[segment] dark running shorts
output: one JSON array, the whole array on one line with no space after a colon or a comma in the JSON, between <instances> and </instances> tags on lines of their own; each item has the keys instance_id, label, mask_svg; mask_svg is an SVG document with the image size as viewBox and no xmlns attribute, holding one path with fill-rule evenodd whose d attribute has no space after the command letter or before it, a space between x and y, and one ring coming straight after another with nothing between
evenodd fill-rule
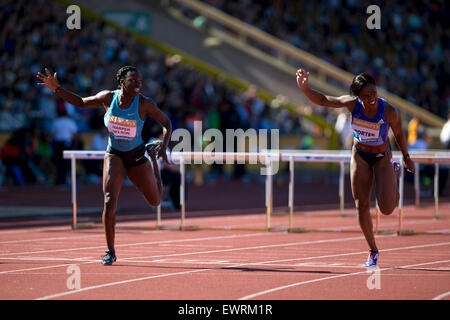
<instances>
[{"instance_id":1,"label":"dark running shorts","mask_svg":"<svg viewBox=\"0 0 450 320\"><path fill-rule=\"evenodd\" d=\"M371 153L359 150L354 146L353 145L354 150L372 167L377 161L383 158L391 151L391 147L389 145L389 147L385 152L379 153Z\"/></svg>"},{"instance_id":2,"label":"dark running shorts","mask_svg":"<svg viewBox=\"0 0 450 320\"><path fill-rule=\"evenodd\" d=\"M106 151L108 153L113 154L119 156L122 160L126 168L137 166L144 163L148 160L146 156L145 155L145 145L143 144L136 148L129 151L120 151L109 146L108 147Z\"/></svg>"}]
</instances>

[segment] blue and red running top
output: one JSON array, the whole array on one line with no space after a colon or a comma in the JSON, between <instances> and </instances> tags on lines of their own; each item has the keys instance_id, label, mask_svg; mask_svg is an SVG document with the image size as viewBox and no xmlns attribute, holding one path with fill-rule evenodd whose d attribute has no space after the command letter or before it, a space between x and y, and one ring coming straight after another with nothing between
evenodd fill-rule
<instances>
[{"instance_id":1,"label":"blue and red running top","mask_svg":"<svg viewBox=\"0 0 450 320\"><path fill-rule=\"evenodd\" d=\"M373 118L369 118L364 115L364 111L361 100L358 97L357 103L351 114L351 122L354 138L359 142L366 145L375 146L382 145L388 138L389 125L385 118L386 99L378 98L378 109L376 114Z\"/></svg>"}]
</instances>

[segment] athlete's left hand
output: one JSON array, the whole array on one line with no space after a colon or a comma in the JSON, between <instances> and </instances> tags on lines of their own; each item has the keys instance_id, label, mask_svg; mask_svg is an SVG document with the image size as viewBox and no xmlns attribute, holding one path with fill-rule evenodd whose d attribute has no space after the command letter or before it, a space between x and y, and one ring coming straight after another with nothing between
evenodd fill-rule
<instances>
[{"instance_id":1,"label":"athlete's left hand","mask_svg":"<svg viewBox=\"0 0 450 320\"><path fill-rule=\"evenodd\" d=\"M415 167L414 163L410 157L409 156L403 159L405 166L406 170L411 173L414 173L414 167Z\"/></svg>"},{"instance_id":2,"label":"athlete's left hand","mask_svg":"<svg viewBox=\"0 0 450 320\"><path fill-rule=\"evenodd\" d=\"M46 75L45 75L40 72L37 73L36 77L42 81L41 83L36 83L41 86L45 86L51 90L54 91L57 89L59 84L56 71L52 76L48 68L45 68L45 71Z\"/></svg>"}]
</instances>

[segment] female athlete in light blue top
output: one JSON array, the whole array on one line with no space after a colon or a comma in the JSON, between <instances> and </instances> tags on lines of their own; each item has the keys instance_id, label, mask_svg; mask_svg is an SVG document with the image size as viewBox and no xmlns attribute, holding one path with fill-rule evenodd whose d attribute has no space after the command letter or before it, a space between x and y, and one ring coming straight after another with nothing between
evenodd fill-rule
<instances>
[{"instance_id":1,"label":"female athlete in light blue top","mask_svg":"<svg viewBox=\"0 0 450 320\"><path fill-rule=\"evenodd\" d=\"M93 96L83 98L63 88L59 85L56 73L52 75L46 67L45 75L39 72L37 76L42 82L37 84L47 87L63 99L75 106L82 108L94 108L103 106L106 111L104 121L109 133L109 139L107 151L104 158L103 181L104 203L103 220L108 250L101 264L110 265L116 260L114 243L115 237L115 214L117 202L121 187L126 176L130 179L152 207L160 204L162 193L162 184L157 163L156 157L167 159L166 150L172 132L171 123L167 116L154 104L152 100L144 96L140 92L143 81L135 67L127 66L119 69L117 73L118 90L104 90ZM154 149L149 150L151 164L145 156L146 147L142 138L143 123L147 117L151 117L162 125L165 133L163 141L157 153Z\"/></svg>"},{"instance_id":2,"label":"female athlete in light blue top","mask_svg":"<svg viewBox=\"0 0 450 320\"><path fill-rule=\"evenodd\" d=\"M139 96L135 96L128 108L124 109L120 108L118 104L118 97L121 90L115 90L112 101L109 108L104 117L104 123L108 130L109 135L108 140L108 146L120 151L129 151L138 147L144 143L141 134L138 133L143 131L142 130L144 124L144 120L140 119L139 112Z\"/></svg>"},{"instance_id":3,"label":"female athlete in light blue top","mask_svg":"<svg viewBox=\"0 0 450 320\"><path fill-rule=\"evenodd\" d=\"M318 105L335 108L347 108L351 114L351 122L354 139L351 166L351 186L353 196L358 213L359 223L369 246L370 251L366 266L376 266L378 255L378 249L376 245L370 213L370 197L373 181L375 179L376 196L380 211L386 215L391 214L397 205L399 198L397 182L398 177L391 161L392 156L388 132L390 127L393 131L396 142L403 155L403 159L407 170L413 173L414 165L408 153L406 141L402 128L401 118L396 110L383 99L378 97L375 80L369 75L364 73L354 77L350 89L350 95L338 97L328 96L308 87L309 72L299 69L296 74L298 86L311 101Z\"/></svg>"}]
</instances>

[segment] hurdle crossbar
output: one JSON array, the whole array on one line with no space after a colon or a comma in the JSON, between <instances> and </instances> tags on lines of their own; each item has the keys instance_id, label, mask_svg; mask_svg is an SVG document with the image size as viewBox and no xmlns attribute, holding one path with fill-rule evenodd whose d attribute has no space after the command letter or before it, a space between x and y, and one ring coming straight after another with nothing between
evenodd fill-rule
<instances>
[{"instance_id":1,"label":"hurdle crossbar","mask_svg":"<svg viewBox=\"0 0 450 320\"><path fill-rule=\"evenodd\" d=\"M270 169L274 161L289 162L290 179L288 196L289 218L289 228L293 228L294 194L294 162L320 162L339 163L340 172L339 177L339 208L342 216L344 205L345 164L351 162L351 151L345 150L269 150L261 152L172 152L172 159L180 164L181 179L180 194L181 216L181 230L185 227L186 210L185 203L185 168L186 164L212 163L219 160L223 163L259 163ZM416 163L415 177L416 205L420 196L418 189L418 164L434 164L436 169L434 185L435 211L434 218L438 219L439 194L438 189L438 173L440 164L450 164L450 152L440 150L430 151L423 152L410 152L411 159ZM76 160L104 160L105 151L69 150L64 150L63 158L71 160L71 178L73 217L73 229L77 224L77 203ZM400 198L398 207L399 215L398 233L400 234L402 229L404 176L403 171L404 166L401 153L393 151L393 158L401 164L401 171L399 187ZM270 230L270 217L272 212L273 200L272 176L267 174L265 191L266 217L266 230ZM160 221L158 217L158 226Z\"/></svg>"}]
</instances>

